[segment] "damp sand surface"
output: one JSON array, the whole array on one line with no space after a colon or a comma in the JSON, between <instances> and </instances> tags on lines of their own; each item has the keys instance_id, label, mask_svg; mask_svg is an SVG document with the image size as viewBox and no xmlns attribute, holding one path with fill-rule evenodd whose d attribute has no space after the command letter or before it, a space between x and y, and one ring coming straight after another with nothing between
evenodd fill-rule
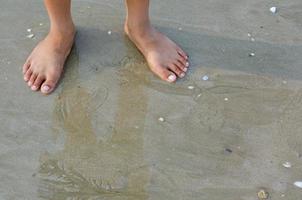
<instances>
[{"instance_id":1,"label":"damp sand surface","mask_svg":"<svg viewBox=\"0 0 302 200\"><path fill-rule=\"evenodd\" d=\"M0 34L0 94L0 199L61 200L69 199L154 200L209 200L254 200L260 198L295 200L302 198L302 189L293 184L302 181L302 56L302 28L301 1L229 0L187 0L152 0L153 23L163 32L179 43L190 55L191 67L186 78L174 84L167 84L152 75L142 57L122 32L124 9L120 0L77 0L73 1L73 13L78 29L75 46L66 64L65 72L56 91L48 97L30 91L24 83L21 74L21 67L29 52L46 33L49 24L41 0L28 0L26 4L20 0L0 1L0 24L2 28ZM269 9L275 5L279 10L273 14Z\"/></svg>"}]
</instances>

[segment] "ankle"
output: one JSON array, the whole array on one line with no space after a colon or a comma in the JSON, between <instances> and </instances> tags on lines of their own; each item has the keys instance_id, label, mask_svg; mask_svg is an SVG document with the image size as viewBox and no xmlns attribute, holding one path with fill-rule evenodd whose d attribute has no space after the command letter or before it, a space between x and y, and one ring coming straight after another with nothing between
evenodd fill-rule
<instances>
[{"instance_id":1,"label":"ankle","mask_svg":"<svg viewBox=\"0 0 302 200\"><path fill-rule=\"evenodd\" d=\"M73 38L76 32L76 30L74 25L71 21L71 23L65 24L60 26L56 25L52 25L50 29L49 34L51 36L56 36L54 37L65 39L63 38L68 38L72 37Z\"/></svg>"},{"instance_id":2,"label":"ankle","mask_svg":"<svg viewBox=\"0 0 302 200\"><path fill-rule=\"evenodd\" d=\"M124 27L125 31L127 35L134 35L132 34L139 35L144 35L148 32L149 33L152 28L152 27L149 20L143 21L132 21L126 20Z\"/></svg>"}]
</instances>

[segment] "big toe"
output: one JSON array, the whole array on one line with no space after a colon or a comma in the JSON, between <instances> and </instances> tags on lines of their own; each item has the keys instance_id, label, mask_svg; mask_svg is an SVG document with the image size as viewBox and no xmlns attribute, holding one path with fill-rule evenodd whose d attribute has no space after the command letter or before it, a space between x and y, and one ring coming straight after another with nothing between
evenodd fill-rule
<instances>
[{"instance_id":1,"label":"big toe","mask_svg":"<svg viewBox=\"0 0 302 200\"><path fill-rule=\"evenodd\" d=\"M50 78L47 78L45 82L41 85L41 92L44 94L49 94L55 89L56 85L56 84L58 81L59 77L54 77Z\"/></svg>"},{"instance_id":2,"label":"big toe","mask_svg":"<svg viewBox=\"0 0 302 200\"><path fill-rule=\"evenodd\" d=\"M152 71L163 80L164 80L171 83L176 81L177 77L176 74L169 70L165 67L161 66L157 66L153 68Z\"/></svg>"}]
</instances>

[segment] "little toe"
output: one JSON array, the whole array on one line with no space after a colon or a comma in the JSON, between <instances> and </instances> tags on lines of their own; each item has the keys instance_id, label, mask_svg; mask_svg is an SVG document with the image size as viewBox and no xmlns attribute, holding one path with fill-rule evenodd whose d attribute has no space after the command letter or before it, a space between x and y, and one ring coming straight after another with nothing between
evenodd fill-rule
<instances>
[{"instance_id":1,"label":"little toe","mask_svg":"<svg viewBox=\"0 0 302 200\"><path fill-rule=\"evenodd\" d=\"M37 77L34 83L31 88L33 91L37 91L41 86L42 82L46 79L44 77L40 75L40 76Z\"/></svg>"},{"instance_id":2,"label":"little toe","mask_svg":"<svg viewBox=\"0 0 302 200\"><path fill-rule=\"evenodd\" d=\"M177 47L177 51L179 55L181 55L184 59L188 60L189 56L179 47Z\"/></svg>"},{"instance_id":3,"label":"little toe","mask_svg":"<svg viewBox=\"0 0 302 200\"><path fill-rule=\"evenodd\" d=\"M24 79L26 82L29 81L30 78L32 74L33 73L31 69L28 69L24 76Z\"/></svg>"},{"instance_id":4,"label":"little toe","mask_svg":"<svg viewBox=\"0 0 302 200\"><path fill-rule=\"evenodd\" d=\"M26 72L27 72L30 66L30 64L31 63L27 62L23 65L23 69L22 70L24 75Z\"/></svg>"}]
</instances>

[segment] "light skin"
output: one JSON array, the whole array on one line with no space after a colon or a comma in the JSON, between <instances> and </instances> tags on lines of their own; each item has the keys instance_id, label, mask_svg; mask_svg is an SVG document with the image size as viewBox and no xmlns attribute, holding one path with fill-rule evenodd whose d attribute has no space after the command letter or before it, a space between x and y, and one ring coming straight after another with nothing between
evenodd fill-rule
<instances>
[{"instance_id":1,"label":"light skin","mask_svg":"<svg viewBox=\"0 0 302 200\"><path fill-rule=\"evenodd\" d=\"M71 6L71 0L45 0L45 4L50 20L50 30L47 36L34 49L24 64L23 69L24 79L30 88L34 91L40 90L43 94L50 94L55 88L61 76L65 62L71 50L74 41L75 33L75 27L72 20L70 8ZM127 14L124 28L126 33L129 38L136 46L144 56L152 72L162 79L168 82L174 82L179 78L183 78L188 70L189 64L187 54L176 44L166 36L159 32L151 25L149 17L149 0L126 0Z\"/></svg>"}]
</instances>

